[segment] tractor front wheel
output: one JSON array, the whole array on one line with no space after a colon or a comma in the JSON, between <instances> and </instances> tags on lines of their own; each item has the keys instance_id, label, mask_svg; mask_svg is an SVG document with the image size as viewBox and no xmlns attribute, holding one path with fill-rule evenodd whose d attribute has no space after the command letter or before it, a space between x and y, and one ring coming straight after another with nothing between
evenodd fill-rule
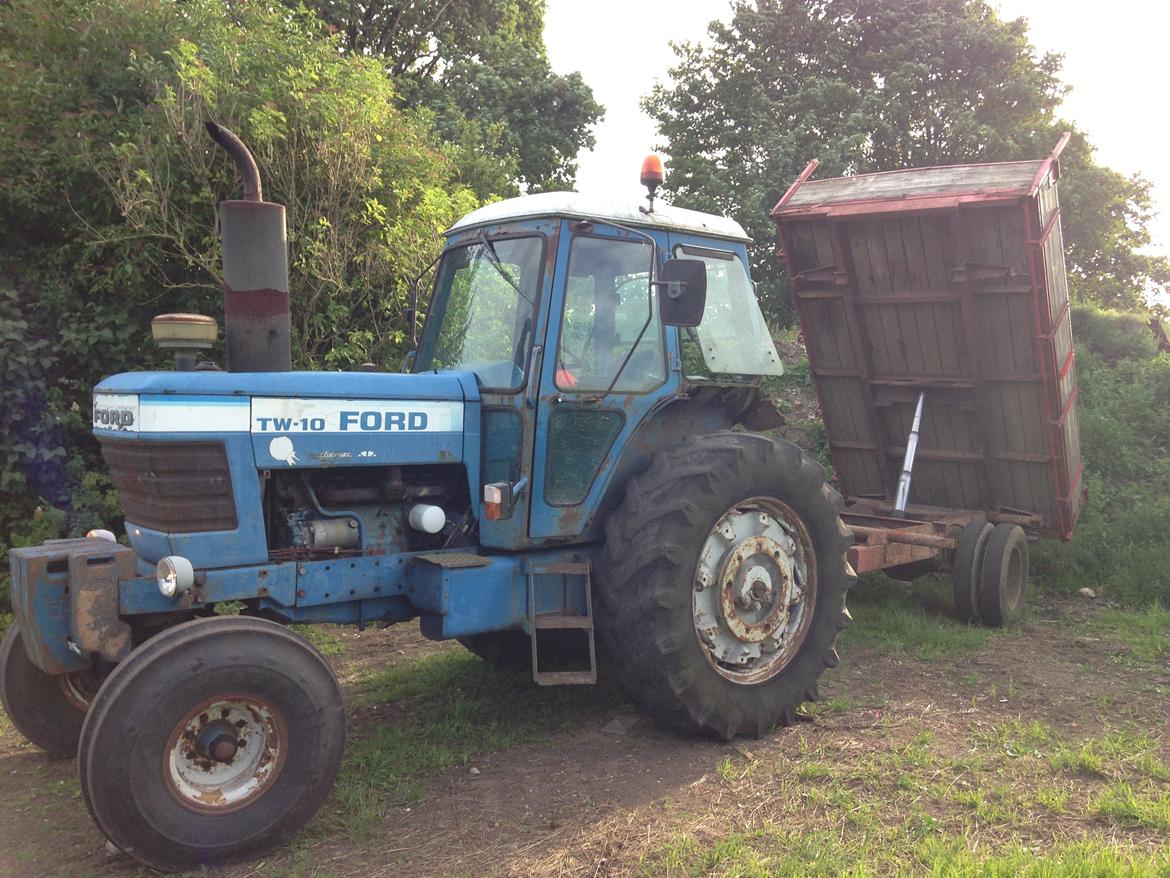
<instances>
[{"instance_id":1,"label":"tractor front wheel","mask_svg":"<svg viewBox=\"0 0 1170 878\"><path fill-rule=\"evenodd\" d=\"M0 702L16 729L28 740L55 758L72 758L77 752L78 741L89 702L100 685L101 676L86 671L58 676L46 674L29 660L18 624L13 622L0 643Z\"/></svg>"},{"instance_id":2,"label":"tractor front wheel","mask_svg":"<svg viewBox=\"0 0 1170 878\"><path fill-rule=\"evenodd\" d=\"M760 735L775 723L790 724L800 703L817 698L817 681L825 669L838 663L835 645L838 632L850 623L844 593L854 580L843 554L853 539L839 519L840 496L825 484L823 469L793 445L754 434L725 432L693 437L656 456L648 470L631 480L622 503L608 521L598 586L601 614L599 633L623 687L657 720L676 729L729 739L738 734Z\"/></svg>"},{"instance_id":3,"label":"tractor front wheel","mask_svg":"<svg viewBox=\"0 0 1170 878\"><path fill-rule=\"evenodd\" d=\"M276 623L252 618L223 616L189 622L167 629L138 648L112 672L95 699L84 724L79 749L79 771L83 797L94 821L115 846L156 870L180 870L260 855L287 841L306 824L329 793L339 769L344 746L345 720L339 687L330 667L309 643Z\"/></svg>"}]
</instances>

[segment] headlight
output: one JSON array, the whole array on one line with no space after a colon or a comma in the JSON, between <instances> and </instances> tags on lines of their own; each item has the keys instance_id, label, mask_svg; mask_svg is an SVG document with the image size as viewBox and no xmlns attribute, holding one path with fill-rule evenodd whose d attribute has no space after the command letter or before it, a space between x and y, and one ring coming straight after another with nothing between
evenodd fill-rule
<instances>
[{"instance_id":1,"label":"headlight","mask_svg":"<svg viewBox=\"0 0 1170 878\"><path fill-rule=\"evenodd\" d=\"M190 589L194 583L194 573L193 566L189 560L181 556L166 556L159 561L156 568L159 591L163 596L173 597L182 592Z\"/></svg>"}]
</instances>

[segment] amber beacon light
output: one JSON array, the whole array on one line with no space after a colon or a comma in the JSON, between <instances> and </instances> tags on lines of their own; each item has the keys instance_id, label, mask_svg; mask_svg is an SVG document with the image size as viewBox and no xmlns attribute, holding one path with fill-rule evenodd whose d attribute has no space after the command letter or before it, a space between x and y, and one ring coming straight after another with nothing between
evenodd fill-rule
<instances>
[{"instance_id":1,"label":"amber beacon light","mask_svg":"<svg viewBox=\"0 0 1170 878\"><path fill-rule=\"evenodd\" d=\"M648 197L649 207L643 210L648 213L653 212L654 200L658 187L662 185L664 178L664 168L662 158L656 154L650 154L644 159L641 170L640 183L648 189Z\"/></svg>"}]
</instances>

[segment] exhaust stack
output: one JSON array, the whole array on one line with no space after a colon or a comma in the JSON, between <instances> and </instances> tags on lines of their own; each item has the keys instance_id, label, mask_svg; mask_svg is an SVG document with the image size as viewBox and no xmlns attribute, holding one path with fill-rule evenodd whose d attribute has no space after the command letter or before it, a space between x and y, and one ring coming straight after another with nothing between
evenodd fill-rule
<instances>
[{"instance_id":1,"label":"exhaust stack","mask_svg":"<svg viewBox=\"0 0 1170 878\"><path fill-rule=\"evenodd\" d=\"M209 121L205 125L212 138L229 154L244 180L244 200L227 200L219 203L224 283L224 328L228 372L291 371L291 335L285 209L283 205L264 201L258 168L252 154L237 136L224 127Z\"/></svg>"}]
</instances>

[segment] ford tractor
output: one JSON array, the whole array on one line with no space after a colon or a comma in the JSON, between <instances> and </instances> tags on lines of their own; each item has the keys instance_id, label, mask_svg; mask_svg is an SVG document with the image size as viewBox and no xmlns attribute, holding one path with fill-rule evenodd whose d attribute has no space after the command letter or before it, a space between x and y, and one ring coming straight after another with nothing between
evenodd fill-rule
<instances>
[{"instance_id":1,"label":"ford tractor","mask_svg":"<svg viewBox=\"0 0 1170 878\"><path fill-rule=\"evenodd\" d=\"M151 325L157 343L175 352L174 371L124 373L102 380L93 393L93 430L119 497L127 545L102 532L11 551L15 619L0 647L0 695L15 728L50 754L76 755L85 806L110 843L154 869L173 870L261 855L297 834L327 797L341 765L347 729L341 691L329 664L290 624L386 625L416 620L428 639L455 639L489 663L529 670L536 685L594 684L598 671L614 676L653 719L681 732L727 739L791 722L800 703L816 698L818 677L838 660L833 645L845 625L851 537L822 468L793 445L762 434L779 419L760 391L760 379L782 369L749 277L746 233L734 220L655 203L662 165L650 160L642 171L650 204L604 203L570 192L515 197L475 210L448 229L427 302L415 301L406 316L426 315L405 371L292 372L284 208L264 200L255 162L227 129L208 126L242 173L245 198L221 203L226 368L205 359L219 332L214 320L197 315L162 315Z\"/></svg>"}]
</instances>

